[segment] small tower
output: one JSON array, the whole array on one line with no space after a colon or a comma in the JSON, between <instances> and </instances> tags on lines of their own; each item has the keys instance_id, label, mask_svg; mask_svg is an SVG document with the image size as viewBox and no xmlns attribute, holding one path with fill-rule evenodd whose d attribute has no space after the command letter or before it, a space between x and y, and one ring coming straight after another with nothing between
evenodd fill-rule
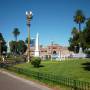
<instances>
[{"instance_id":1,"label":"small tower","mask_svg":"<svg viewBox=\"0 0 90 90\"><path fill-rule=\"evenodd\" d=\"M39 53L39 36L38 32L36 36L35 47L35 57L39 57L40 56Z\"/></svg>"}]
</instances>

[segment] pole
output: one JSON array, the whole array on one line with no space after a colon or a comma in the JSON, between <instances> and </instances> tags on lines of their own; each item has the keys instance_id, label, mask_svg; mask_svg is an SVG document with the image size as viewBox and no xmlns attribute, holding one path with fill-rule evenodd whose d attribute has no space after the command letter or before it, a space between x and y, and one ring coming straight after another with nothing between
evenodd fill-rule
<instances>
[{"instance_id":1,"label":"pole","mask_svg":"<svg viewBox=\"0 0 90 90\"><path fill-rule=\"evenodd\" d=\"M26 12L27 25L28 33L28 64L30 60L30 22L32 18L32 12L30 11L31 12Z\"/></svg>"},{"instance_id":2,"label":"pole","mask_svg":"<svg viewBox=\"0 0 90 90\"><path fill-rule=\"evenodd\" d=\"M28 25L28 63L30 60L30 25Z\"/></svg>"}]
</instances>

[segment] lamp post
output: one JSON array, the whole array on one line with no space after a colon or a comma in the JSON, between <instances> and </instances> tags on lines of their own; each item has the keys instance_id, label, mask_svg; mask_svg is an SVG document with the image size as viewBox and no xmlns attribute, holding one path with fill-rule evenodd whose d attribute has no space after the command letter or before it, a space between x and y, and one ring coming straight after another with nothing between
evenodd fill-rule
<instances>
[{"instance_id":1,"label":"lamp post","mask_svg":"<svg viewBox=\"0 0 90 90\"><path fill-rule=\"evenodd\" d=\"M30 60L30 24L32 17L32 12L31 11L29 12L26 11L26 16L27 24L28 36L28 63Z\"/></svg>"}]
</instances>

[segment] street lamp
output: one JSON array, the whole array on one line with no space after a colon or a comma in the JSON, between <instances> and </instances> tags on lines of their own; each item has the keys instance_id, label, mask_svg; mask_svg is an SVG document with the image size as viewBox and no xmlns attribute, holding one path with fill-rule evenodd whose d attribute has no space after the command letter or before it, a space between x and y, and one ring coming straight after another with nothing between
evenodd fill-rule
<instances>
[{"instance_id":1,"label":"street lamp","mask_svg":"<svg viewBox=\"0 0 90 90\"><path fill-rule=\"evenodd\" d=\"M30 24L32 17L32 12L31 11L29 12L26 11L26 14L27 24L28 36L28 63L30 60Z\"/></svg>"}]
</instances>

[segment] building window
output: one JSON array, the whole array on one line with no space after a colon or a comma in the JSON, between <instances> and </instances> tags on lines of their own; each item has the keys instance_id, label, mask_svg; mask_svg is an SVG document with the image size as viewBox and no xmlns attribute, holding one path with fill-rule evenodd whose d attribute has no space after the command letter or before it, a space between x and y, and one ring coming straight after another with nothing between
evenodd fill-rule
<instances>
[{"instance_id":1,"label":"building window","mask_svg":"<svg viewBox=\"0 0 90 90\"><path fill-rule=\"evenodd\" d=\"M53 51L54 56L56 53L56 51Z\"/></svg>"}]
</instances>

